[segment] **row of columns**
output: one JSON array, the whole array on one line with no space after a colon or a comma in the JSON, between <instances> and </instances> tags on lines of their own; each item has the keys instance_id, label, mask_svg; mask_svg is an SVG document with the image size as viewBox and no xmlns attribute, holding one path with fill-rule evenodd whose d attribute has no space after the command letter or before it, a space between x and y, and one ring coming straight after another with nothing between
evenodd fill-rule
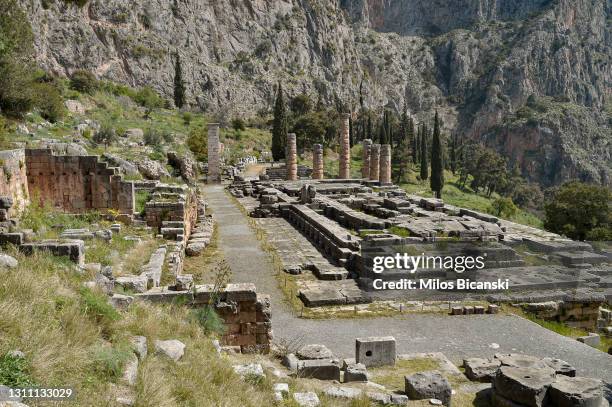
<instances>
[{"instance_id":1,"label":"row of columns","mask_svg":"<svg viewBox=\"0 0 612 407\"><path fill-rule=\"evenodd\" d=\"M391 168L392 164L391 157L391 146L388 144L381 145L372 143L372 140L367 139L363 141L363 151L362 160L363 164L362 171L362 178L374 181L378 181L382 184L391 184Z\"/></svg>"},{"instance_id":2,"label":"row of columns","mask_svg":"<svg viewBox=\"0 0 612 407\"><path fill-rule=\"evenodd\" d=\"M391 184L391 146L388 144L381 145L372 143L372 140L366 139L363 143L363 157L362 178L374 181L378 181L382 184ZM351 161L349 119L350 115L347 113L342 116L340 139L339 179L350 179L350 163ZM287 180L294 181L298 179L297 168L297 152L296 135L292 133L287 134L286 167L287 171L286 176ZM323 146L320 144L313 144L313 168L312 179L323 179Z\"/></svg>"}]
</instances>

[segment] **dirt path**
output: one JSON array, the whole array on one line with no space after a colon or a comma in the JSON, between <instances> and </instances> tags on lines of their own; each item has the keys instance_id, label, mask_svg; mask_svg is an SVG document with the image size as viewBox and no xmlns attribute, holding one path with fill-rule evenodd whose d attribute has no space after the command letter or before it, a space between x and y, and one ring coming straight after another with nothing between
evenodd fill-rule
<instances>
[{"instance_id":1,"label":"dirt path","mask_svg":"<svg viewBox=\"0 0 612 407\"><path fill-rule=\"evenodd\" d=\"M392 335L396 338L398 353L429 352L442 352L454 362L459 364L464 357L491 356L496 353L523 353L543 357L556 357L567 361L576 367L580 376L598 377L612 383L612 357L575 340L561 336L521 317L504 315L477 315L456 317L440 315L409 315L391 318L315 320L301 319L295 316L284 302L268 256L262 249L245 216L227 195L222 186L206 186L204 194L215 215L219 230L219 246L232 270L234 282L251 282L257 285L257 292L270 294L272 299L272 321L275 338L299 339L304 343L320 343L327 346L339 357L354 357L355 337Z\"/></svg>"}]
</instances>

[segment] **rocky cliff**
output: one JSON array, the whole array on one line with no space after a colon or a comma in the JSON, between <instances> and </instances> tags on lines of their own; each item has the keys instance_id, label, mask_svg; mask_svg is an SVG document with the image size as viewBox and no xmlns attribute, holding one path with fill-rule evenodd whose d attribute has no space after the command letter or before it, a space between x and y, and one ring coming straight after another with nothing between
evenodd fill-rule
<instances>
[{"instance_id":1,"label":"rocky cliff","mask_svg":"<svg viewBox=\"0 0 612 407\"><path fill-rule=\"evenodd\" d=\"M416 119L430 119L435 108L441 112L446 130L482 140L506 154L511 160L520 164L525 176L549 186L573 178L611 184L612 162L610 121L612 72L612 33L609 4L604 0L292 0L275 1L255 0L150 0L90 0L83 8L62 0L21 0L34 28L39 63L45 68L64 75L81 68L90 69L99 76L137 86L148 84L171 99L176 57L180 59L190 103L209 112L251 114L271 108L275 82L282 81L290 95L305 91L325 102L356 106L361 82L368 106L399 109L405 101Z\"/></svg>"}]
</instances>

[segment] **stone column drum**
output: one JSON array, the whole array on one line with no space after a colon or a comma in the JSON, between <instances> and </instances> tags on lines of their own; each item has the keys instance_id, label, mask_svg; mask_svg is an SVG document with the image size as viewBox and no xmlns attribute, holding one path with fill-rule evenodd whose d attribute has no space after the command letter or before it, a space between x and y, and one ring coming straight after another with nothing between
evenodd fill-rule
<instances>
[{"instance_id":1,"label":"stone column drum","mask_svg":"<svg viewBox=\"0 0 612 407\"><path fill-rule=\"evenodd\" d=\"M387 144L381 146L380 155L380 166L379 179L381 185L387 184L391 184L391 171L392 167L391 162L391 146Z\"/></svg>"},{"instance_id":2,"label":"stone column drum","mask_svg":"<svg viewBox=\"0 0 612 407\"><path fill-rule=\"evenodd\" d=\"M379 181L379 172L380 168L379 166L380 158L380 154L381 144L372 144L371 148L370 163L369 179L373 181Z\"/></svg>"},{"instance_id":3,"label":"stone column drum","mask_svg":"<svg viewBox=\"0 0 612 407\"><path fill-rule=\"evenodd\" d=\"M297 156L296 133L287 133L286 159L286 180L294 181L298 179L297 170Z\"/></svg>"},{"instance_id":4,"label":"stone column drum","mask_svg":"<svg viewBox=\"0 0 612 407\"><path fill-rule=\"evenodd\" d=\"M340 140L340 152L339 175L339 179L346 179L350 178L350 163L351 159L350 150L350 140L349 123L350 113L343 113L342 118Z\"/></svg>"},{"instance_id":5,"label":"stone column drum","mask_svg":"<svg viewBox=\"0 0 612 407\"><path fill-rule=\"evenodd\" d=\"M313 168L312 179L323 179L324 175L323 146L320 144L313 144Z\"/></svg>"},{"instance_id":6,"label":"stone column drum","mask_svg":"<svg viewBox=\"0 0 612 407\"><path fill-rule=\"evenodd\" d=\"M208 123L208 172L207 183L221 183L220 160L220 155L221 153L220 148L219 127L219 123Z\"/></svg>"},{"instance_id":7,"label":"stone column drum","mask_svg":"<svg viewBox=\"0 0 612 407\"><path fill-rule=\"evenodd\" d=\"M372 140L366 138L363 142L362 165L362 178L368 179L370 175L370 164L371 152Z\"/></svg>"}]
</instances>

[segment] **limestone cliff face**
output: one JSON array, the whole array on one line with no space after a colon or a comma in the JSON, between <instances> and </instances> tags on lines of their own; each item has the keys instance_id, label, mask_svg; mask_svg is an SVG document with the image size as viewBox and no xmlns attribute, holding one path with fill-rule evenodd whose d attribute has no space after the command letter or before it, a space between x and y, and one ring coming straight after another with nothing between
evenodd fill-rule
<instances>
[{"instance_id":1,"label":"limestone cliff face","mask_svg":"<svg viewBox=\"0 0 612 407\"><path fill-rule=\"evenodd\" d=\"M526 176L550 186L572 177L611 184L612 164L609 97L612 89L612 37L610 6L606 0L182 0L91 0L82 9L61 0L21 0L32 21L40 65L63 75L84 67L100 76L138 86L148 84L168 97L172 96L175 57L179 54L190 103L209 112L251 114L271 108L274 84L280 80L290 95L305 91L324 102L356 107L361 82L370 108L385 106L399 110L405 101L416 119L430 119L437 108L444 120L445 129L486 142L520 164Z\"/></svg>"}]
</instances>

